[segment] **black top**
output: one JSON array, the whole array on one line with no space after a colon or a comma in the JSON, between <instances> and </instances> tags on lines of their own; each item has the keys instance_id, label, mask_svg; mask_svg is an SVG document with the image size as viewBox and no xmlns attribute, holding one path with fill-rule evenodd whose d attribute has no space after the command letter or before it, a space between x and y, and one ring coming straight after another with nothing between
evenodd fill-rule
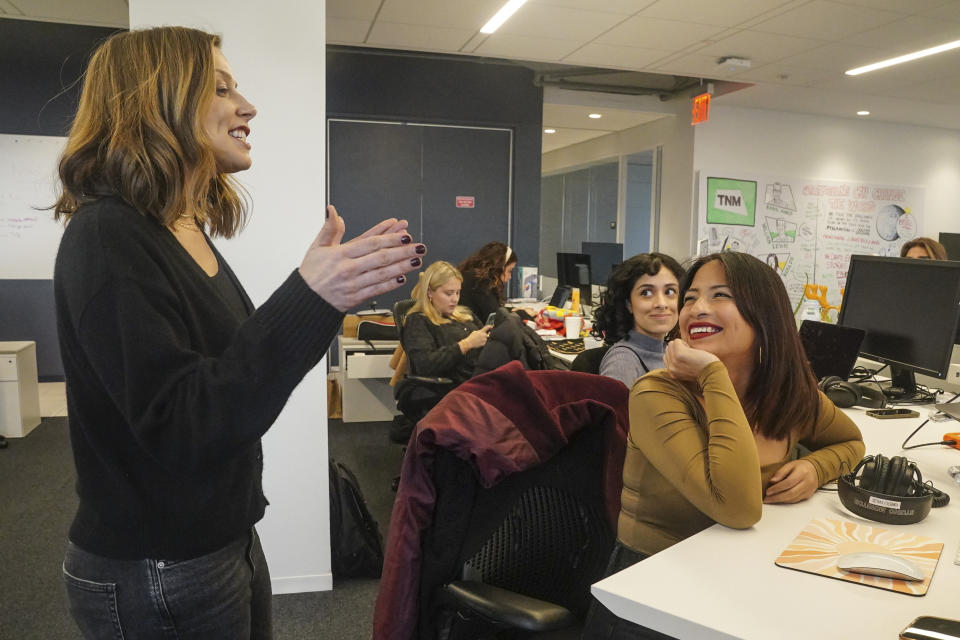
<instances>
[{"instance_id":1,"label":"black top","mask_svg":"<svg viewBox=\"0 0 960 640\"><path fill-rule=\"evenodd\" d=\"M408 359L411 373L415 375L450 378L458 384L472 377L479 349L470 350L467 354L463 354L459 346L458 342L480 327L473 321L461 322L451 322L438 325L433 323L422 313L413 313L406 316L403 333L403 347Z\"/></svg>"},{"instance_id":2,"label":"black top","mask_svg":"<svg viewBox=\"0 0 960 640\"><path fill-rule=\"evenodd\" d=\"M463 279L459 304L469 308L480 322L485 322L489 314L496 312L501 306L495 291L480 286L473 274L466 272Z\"/></svg>"},{"instance_id":3,"label":"black top","mask_svg":"<svg viewBox=\"0 0 960 640\"><path fill-rule=\"evenodd\" d=\"M325 353L344 316L311 290L296 271L255 311L227 264L214 249L222 268L244 301L246 318L238 318L211 280L168 230L115 197L82 206L66 227L57 256L54 279L58 329L65 373L70 430L76 467L79 508L68 535L76 545L95 554L124 559L146 558L183 559L210 553L240 536L262 517L266 503L261 487L262 453L259 440L278 415L292 390Z\"/></svg>"}]
</instances>

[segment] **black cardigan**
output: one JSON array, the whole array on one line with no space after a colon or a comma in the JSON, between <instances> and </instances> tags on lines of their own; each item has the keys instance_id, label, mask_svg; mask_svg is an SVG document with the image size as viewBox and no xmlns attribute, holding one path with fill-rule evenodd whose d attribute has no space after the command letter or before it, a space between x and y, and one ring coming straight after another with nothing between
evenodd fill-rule
<instances>
[{"instance_id":1,"label":"black cardigan","mask_svg":"<svg viewBox=\"0 0 960 640\"><path fill-rule=\"evenodd\" d=\"M77 475L78 509L69 538L81 548L107 557L184 559L206 554L239 537L263 516L266 501L261 490L262 452L259 440L279 414L292 390L325 353L344 316L311 290L296 271L256 311L218 252L216 256L246 303L249 318L238 318L216 287L169 230L117 198L104 198L81 207L67 225L56 260L54 282L59 337L65 373L70 430Z\"/></svg>"},{"instance_id":2,"label":"black cardigan","mask_svg":"<svg viewBox=\"0 0 960 640\"><path fill-rule=\"evenodd\" d=\"M451 322L438 325L434 324L422 313L407 314L404 322L403 337L403 347L408 359L411 374L434 377L448 377L458 384L470 378L474 372L474 368L479 349L473 349L463 355L458 342L480 327L473 321L459 322Z\"/></svg>"}]
</instances>

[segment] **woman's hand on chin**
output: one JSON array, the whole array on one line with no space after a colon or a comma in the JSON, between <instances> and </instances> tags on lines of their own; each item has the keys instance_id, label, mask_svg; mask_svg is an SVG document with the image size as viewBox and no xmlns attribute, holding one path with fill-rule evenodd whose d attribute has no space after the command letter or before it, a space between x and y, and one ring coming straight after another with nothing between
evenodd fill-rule
<instances>
[{"instance_id":1,"label":"woman's hand on chin","mask_svg":"<svg viewBox=\"0 0 960 640\"><path fill-rule=\"evenodd\" d=\"M778 469L771 478L770 483L765 492L764 503L768 504L800 502L807 499L815 493L819 486L819 478L816 469L812 463L806 460L800 459L788 462Z\"/></svg>"},{"instance_id":2,"label":"woman's hand on chin","mask_svg":"<svg viewBox=\"0 0 960 640\"><path fill-rule=\"evenodd\" d=\"M704 350L691 348L686 342L678 338L667 344L664 356L664 362L669 372L676 378L680 380L696 380L703 368L711 363L720 360L713 354Z\"/></svg>"},{"instance_id":3,"label":"woman's hand on chin","mask_svg":"<svg viewBox=\"0 0 960 640\"><path fill-rule=\"evenodd\" d=\"M303 259L299 272L308 286L338 310L345 311L371 297L399 287L406 282L405 273L419 267L426 249L425 245L413 243L411 235L406 232L407 221L394 219L384 220L354 239L341 245L345 227L334 206L329 205L325 223Z\"/></svg>"}]
</instances>

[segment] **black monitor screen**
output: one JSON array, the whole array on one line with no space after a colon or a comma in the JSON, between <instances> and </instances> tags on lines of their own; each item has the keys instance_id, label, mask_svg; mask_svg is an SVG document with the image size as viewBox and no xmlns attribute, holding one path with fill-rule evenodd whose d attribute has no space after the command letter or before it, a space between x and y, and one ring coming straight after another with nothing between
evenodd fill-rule
<instances>
[{"instance_id":1,"label":"black monitor screen","mask_svg":"<svg viewBox=\"0 0 960 640\"><path fill-rule=\"evenodd\" d=\"M581 289L581 301L585 304L589 304L591 300L591 260L589 255L573 253L557 253L558 286L568 286Z\"/></svg>"},{"instance_id":2,"label":"black monitor screen","mask_svg":"<svg viewBox=\"0 0 960 640\"><path fill-rule=\"evenodd\" d=\"M597 242L582 242L581 247L582 253L590 256L591 264L591 283L597 285L605 285L614 268L623 262L623 245L619 243Z\"/></svg>"},{"instance_id":3,"label":"black monitor screen","mask_svg":"<svg viewBox=\"0 0 960 640\"><path fill-rule=\"evenodd\" d=\"M893 385L906 393L915 393L914 372L944 379L947 375L960 313L960 263L857 255L852 255L838 324L864 329L866 333L860 352L863 356L890 365Z\"/></svg>"},{"instance_id":4,"label":"black monitor screen","mask_svg":"<svg viewBox=\"0 0 960 640\"><path fill-rule=\"evenodd\" d=\"M948 259L954 261L960 261L960 233L951 233L941 232L939 235L938 241L943 245L946 251Z\"/></svg>"}]
</instances>

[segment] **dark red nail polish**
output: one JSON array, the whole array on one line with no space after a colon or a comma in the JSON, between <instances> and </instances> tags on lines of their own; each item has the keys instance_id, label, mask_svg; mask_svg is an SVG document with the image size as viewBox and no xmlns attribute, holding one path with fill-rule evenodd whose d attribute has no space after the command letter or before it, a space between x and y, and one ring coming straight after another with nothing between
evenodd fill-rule
<instances>
[{"instance_id":1,"label":"dark red nail polish","mask_svg":"<svg viewBox=\"0 0 960 640\"><path fill-rule=\"evenodd\" d=\"M412 241L412 237L409 235L404 235L401 239L401 243L404 244L408 244Z\"/></svg>"},{"instance_id":2,"label":"dark red nail polish","mask_svg":"<svg viewBox=\"0 0 960 640\"><path fill-rule=\"evenodd\" d=\"M401 275L397 277L396 280L398 283L402 284L406 281L406 277L403 275Z\"/></svg>"},{"instance_id":3,"label":"dark red nail polish","mask_svg":"<svg viewBox=\"0 0 960 640\"><path fill-rule=\"evenodd\" d=\"M329 208L325 208L325 219L328 219L330 215L330 213Z\"/></svg>"},{"instance_id":4,"label":"dark red nail polish","mask_svg":"<svg viewBox=\"0 0 960 640\"><path fill-rule=\"evenodd\" d=\"M420 244L416 246L415 251L417 254L421 254L421 255L426 253L426 249L425 245L421 244Z\"/></svg>"},{"instance_id":5,"label":"dark red nail polish","mask_svg":"<svg viewBox=\"0 0 960 640\"><path fill-rule=\"evenodd\" d=\"M421 259L416 257L410 260L410 262L411 266L415 267L419 267L422 263Z\"/></svg>"}]
</instances>

